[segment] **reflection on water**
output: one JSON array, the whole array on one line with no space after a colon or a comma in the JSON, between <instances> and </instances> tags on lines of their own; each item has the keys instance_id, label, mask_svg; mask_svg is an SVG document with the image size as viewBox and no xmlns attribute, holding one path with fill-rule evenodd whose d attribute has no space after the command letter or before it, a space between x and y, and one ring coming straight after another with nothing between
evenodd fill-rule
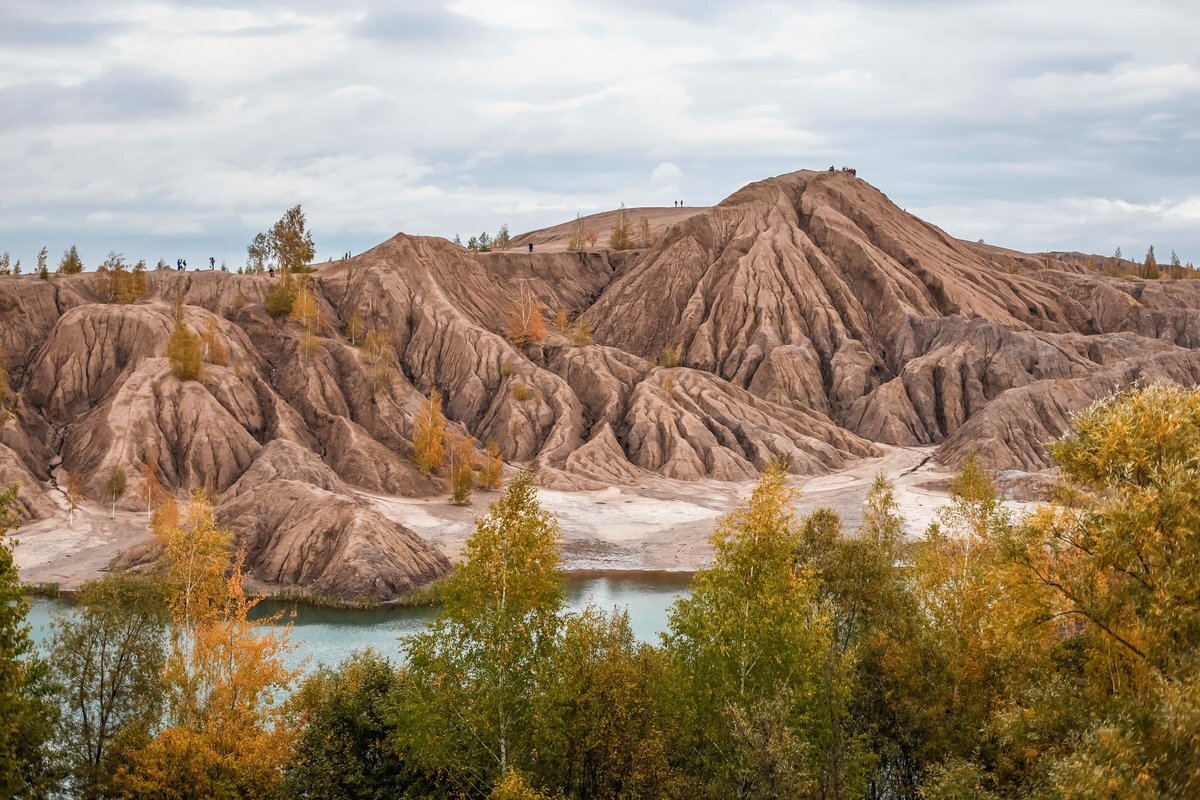
<instances>
[{"instance_id":1,"label":"reflection on water","mask_svg":"<svg viewBox=\"0 0 1200 800\"><path fill-rule=\"evenodd\" d=\"M401 637L420 631L437 611L432 608L385 608L360 610L338 609L265 601L256 608L257 616L265 616L281 610L296 612L292 639L299 645L289 660L295 665L307 660L310 668L318 663L335 664L356 650L371 648L395 661L402 659ZM603 610L623 609L628 611L632 629L639 640L657 643L659 633L666 630L670 607L686 590L690 576L672 573L597 573L569 576L566 586L567 608L573 611L592 604ZM50 621L71 606L67 601L33 598L29 618L35 641L40 642L47 638Z\"/></svg>"}]
</instances>

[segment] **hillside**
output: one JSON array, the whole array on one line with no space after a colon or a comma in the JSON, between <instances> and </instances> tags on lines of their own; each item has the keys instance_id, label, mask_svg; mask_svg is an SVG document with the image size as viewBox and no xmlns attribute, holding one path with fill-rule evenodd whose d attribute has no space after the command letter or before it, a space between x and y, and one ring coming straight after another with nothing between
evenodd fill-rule
<instances>
[{"instance_id":1,"label":"hillside","mask_svg":"<svg viewBox=\"0 0 1200 800\"><path fill-rule=\"evenodd\" d=\"M1088 274L1079 263L964 242L900 210L874 187L846 173L797 172L749 185L712 208L628 210L652 223L649 249L615 252L604 249L614 212L584 219L599 235L595 250L566 253L570 223L518 236L510 250L474 255L442 239L399 234L353 259L319 266L311 281L324 322L316 352L303 359L298 325L269 317L263 303L273 279L212 272L151 272L148 299L125 306L101 303L90 275L0 277L0 340L11 385L20 392L13 419L0 432L0 483L20 482L24 514L45 519L61 513L60 487L68 471L81 475L89 497L101 500L114 465L130 474L130 489L117 505L131 514L141 508L146 470L174 493L205 486L218 498L220 515L247 546L254 577L269 588L298 587L333 595L390 598L449 570L446 555L362 495L418 497L444 493L440 479L425 478L412 463L412 418L433 388L443 392L447 417L481 443L495 441L510 465L531 464L544 487L570 491L633 484L649 477L749 481L772 459L783 458L797 475L833 474L895 446L937 446L936 458L953 466L975 451L993 468L1033 471L1049 466L1042 445L1065 429L1071 412L1132 381L1200 382L1200 281L1147 281ZM186 324L199 334L210 329L229 355L224 364L207 364L202 382L179 382L165 356L175 296L184 298ZM385 332L396 354L386 379L374 383L345 333L355 311L368 329ZM537 344L516 347L505 336L514 300L525 291L537 296L551 331ZM590 327L594 344L578 346L551 324L558 308ZM657 364L673 349L677 366Z\"/></svg>"}]
</instances>

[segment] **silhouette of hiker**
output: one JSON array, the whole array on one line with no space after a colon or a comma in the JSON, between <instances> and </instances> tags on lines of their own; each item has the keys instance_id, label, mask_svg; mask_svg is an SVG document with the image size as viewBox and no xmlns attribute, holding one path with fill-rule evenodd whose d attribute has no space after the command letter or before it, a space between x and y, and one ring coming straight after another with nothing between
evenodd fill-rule
<instances>
[{"instance_id":1,"label":"silhouette of hiker","mask_svg":"<svg viewBox=\"0 0 1200 800\"><path fill-rule=\"evenodd\" d=\"M274 276L274 268L270 267L268 271L269 277L273 278Z\"/></svg>"},{"instance_id":2,"label":"silhouette of hiker","mask_svg":"<svg viewBox=\"0 0 1200 800\"><path fill-rule=\"evenodd\" d=\"M182 271L183 268L183 264L182 259L177 259L177 271Z\"/></svg>"},{"instance_id":3,"label":"silhouette of hiker","mask_svg":"<svg viewBox=\"0 0 1200 800\"><path fill-rule=\"evenodd\" d=\"M214 270L215 268L215 257L210 256L210 271Z\"/></svg>"},{"instance_id":4,"label":"silhouette of hiker","mask_svg":"<svg viewBox=\"0 0 1200 800\"><path fill-rule=\"evenodd\" d=\"M528 252L531 253L534 251L534 245L532 242L528 243Z\"/></svg>"}]
</instances>

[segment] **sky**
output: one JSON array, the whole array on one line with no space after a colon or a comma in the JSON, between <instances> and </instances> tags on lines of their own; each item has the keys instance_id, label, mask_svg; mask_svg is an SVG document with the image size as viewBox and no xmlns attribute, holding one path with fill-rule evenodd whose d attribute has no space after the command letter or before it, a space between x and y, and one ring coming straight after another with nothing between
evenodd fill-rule
<instances>
[{"instance_id":1,"label":"sky","mask_svg":"<svg viewBox=\"0 0 1200 800\"><path fill-rule=\"evenodd\" d=\"M247 242L296 203L305 209L320 260L366 249L398 232L463 238L507 224L513 234L618 206L713 205L748 182L798 169L848 165L907 210L959 236L1028 251L1068 250L1141 256L1152 243L1161 262L1175 249L1184 261L1200 261L1200 7L1198 0L1012 0L861 0L857 2L719 2L715 0L501 0L165 2L0 0L0 246L29 268L44 244L54 264L72 242L91 268L111 250L135 259L244 264Z\"/></svg>"}]
</instances>

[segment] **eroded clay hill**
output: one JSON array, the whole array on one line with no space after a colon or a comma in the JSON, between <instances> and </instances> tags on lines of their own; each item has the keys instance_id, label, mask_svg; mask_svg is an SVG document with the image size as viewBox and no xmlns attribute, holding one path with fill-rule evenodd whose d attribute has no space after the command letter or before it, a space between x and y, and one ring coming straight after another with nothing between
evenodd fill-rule
<instances>
[{"instance_id":1,"label":"eroded clay hill","mask_svg":"<svg viewBox=\"0 0 1200 800\"><path fill-rule=\"evenodd\" d=\"M358 494L436 495L445 492L440 479L421 476L412 460L412 418L432 389L441 390L450 420L480 443L495 441L510 464L531 464L546 487L587 489L659 475L680 479L751 480L769 460L783 457L798 474L826 473L881 452L879 444L940 445L938 457L953 465L975 451L992 467L1036 470L1048 465L1042 445L1065 429L1071 413L1130 381L1200 381L1200 282L1103 278L1072 263L962 242L895 207L881 192L849 174L800 172L750 185L713 208L650 210L653 245L645 250L604 250L614 213L584 220L598 235L597 248L580 254L562 250L565 226L524 234L509 251L474 255L442 239L399 235L350 260L321 265L311 279L323 321L317 351L303 356L297 324L271 318L263 306L272 278L207 272L150 274L150 298L128 306L100 303L89 276L0 277L0 343L20 402L0 434L0 481L22 483L21 504L29 516L53 515L56 477L74 471L97 499L114 465L132 476L123 504L138 506L145 472L174 492L206 486L248 550L253 575L265 585L388 598L447 571L444 554L370 508ZM213 330L227 358L205 365L203 381L181 382L171 374L166 348L175 296L184 298L186 324L198 333ZM551 331L536 344L514 346L506 336L516 298L533 294ZM370 370L345 333L352 314L391 342L390 370ZM561 308L572 322L563 332L552 323ZM589 326L592 345L573 331Z\"/></svg>"}]
</instances>

